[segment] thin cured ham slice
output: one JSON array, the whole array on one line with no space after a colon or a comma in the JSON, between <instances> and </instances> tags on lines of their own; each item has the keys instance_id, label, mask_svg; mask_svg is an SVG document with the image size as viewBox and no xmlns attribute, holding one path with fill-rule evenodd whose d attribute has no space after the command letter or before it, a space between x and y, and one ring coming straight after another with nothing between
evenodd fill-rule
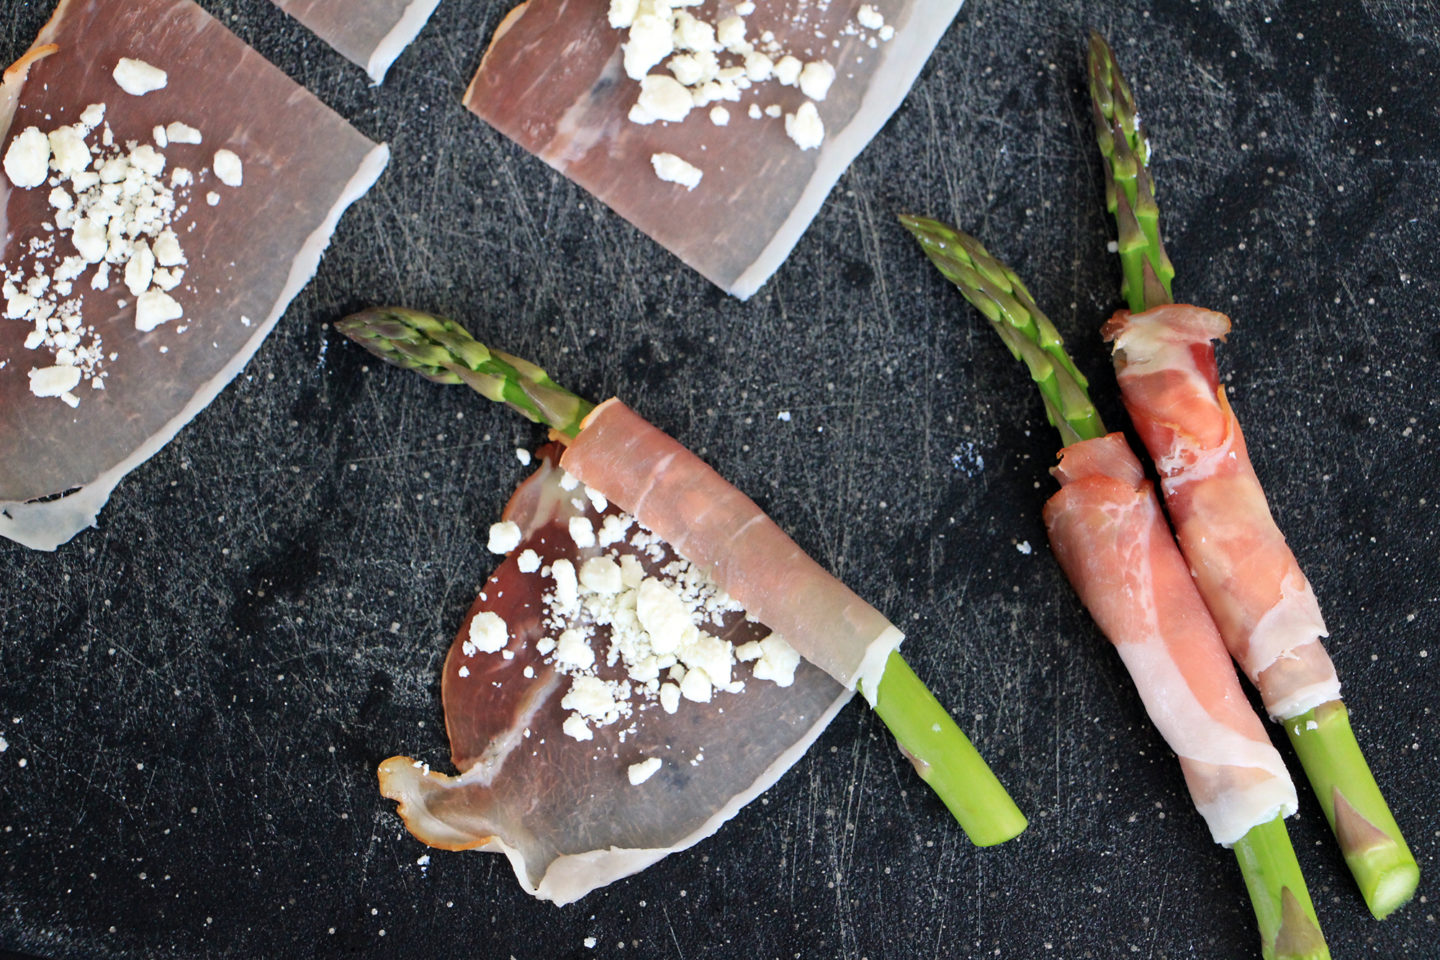
<instances>
[{"instance_id":1,"label":"thin cured ham slice","mask_svg":"<svg viewBox=\"0 0 1440 960\"><path fill-rule=\"evenodd\" d=\"M107 139L122 152L127 142L145 144L149 160L162 159L164 189L174 186L171 231L183 247L183 278L168 292L184 313L163 323L141 323L126 265L90 262L75 278L48 286L47 295L64 288L82 323L104 345L97 381L73 387L74 406L33 393L28 372L58 362L54 350L27 344L33 327L22 320L0 318L0 534L37 549L53 549L91 524L120 478L150 457L216 396L242 368L313 273L341 214L376 181L389 156L189 0L62 0L25 58L4 74L0 150L6 156L21 132L35 126L41 133L83 122L98 165ZM6 277L57 273L80 248L79 231L52 230L81 191L75 182L19 189L8 175L0 178ZM166 85L139 95L123 90L113 72L126 57L165 71ZM156 130L173 124L178 139L160 145ZM215 158L222 149L235 155L229 168ZM91 105L104 105L103 120L96 125ZM158 238L140 234L148 249Z\"/></svg>"},{"instance_id":2,"label":"thin cured ham slice","mask_svg":"<svg viewBox=\"0 0 1440 960\"><path fill-rule=\"evenodd\" d=\"M580 682L560 670L563 651L553 644L571 626L582 628L584 618L572 613L560 624L551 617L556 564L566 559L583 571L585 560L616 552L637 558L649 577L670 569L675 553L647 532L606 545L578 546L570 530L571 518L585 518L591 530L604 531L606 519L623 516L614 504L603 509L557 467L550 447L537 470L514 494L503 516L520 527L521 541L489 580L464 621L445 663L442 693L456 776L444 775L409 757L391 757L378 769L382 794L396 801L409 831L429 845L451 850L482 849L506 854L525 890L562 905L707 837L793 766L851 695L812 664L798 663L791 685L781 687L739 663L734 679L744 690L716 693L708 703L682 699L672 714L660 701L636 695L618 722L593 724L589 739L576 739L568 695ZM598 679L644 687L613 654L619 629L590 624ZM771 631L729 607L713 634L722 643L759 641ZM505 623L504 648L487 653L475 648L474 620L495 615ZM637 784L631 767L647 761L658 768Z\"/></svg>"},{"instance_id":3,"label":"thin cured ham slice","mask_svg":"<svg viewBox=\"0 0 1440 960\"><path fill-rule=\"evenodd\" d=\"M1252 828L1298 809L1295 789L1281 759L1241 689L1229 655L1169 531L1151 487L1122 434L1114 433L1066 447L1054 472L1063 487L1046 504L1044 517L1054 553L1080 597L1125 663L1151 719L1180 760L1188 788L1215 841L1228 846L1238 841Z\"/></svg>"},{"instance_id":4,"label":"thin cured ham slice","mask_svg":"<svg viewBox=\"0 0 1440 960\"><path fill-rule=\"evenodd\" d=\"M352 62L365 69L375 84L380 84L394 61L416 36L431 16L440 0L272 0L276 5L298 20Z\"/></svg>"},{"instance_id":5,"label":"thin cured ham slice","mask_svg":"<svg viewBox=\"0 0 1440 960\"><path fill-rule=\"evenodd\" d=\"M627 119L641 88L625 71L624 33L610 26L608 0L531 0L515 8L498 27L464 100L468 109L587 190L720 287L743 299L751 295L780 267L843 172L897 108L960 7L962 0L901 0L863 5L857 0L761 0L744 23L749 43L808 62L827 61L835 70L834 82L816 106L826 134L818 149L800 149L787 133L787 117L798 115L808 97L800 87L767 80L741 91L737 100L706 103L679 122L634 123ZM697 167L702 177L692 188L658 180L651 159L669 154ZM690 9L700 21L712 23L733 6L712 1ZM708 117L716 105L727 111L724 126ZM670 77L663 62L650 73ZM860 15L862 5L879 11L879 15ZM774 45L763 45L768 30Z\"/></svg>"},{"instance_id":6,"label":"thin cured ham slice","mask_svg":"<svg viewBox=\"0 0 1440 960\"><path fill-rule=\"evenodd\" d=\"M1197 584L1234 658L1259 690L1267 710L1275 719L1289 719L1340 696L1340 681L1320 639L1328 635L1315 594L1273 518L1248 455L1241 429L1218 378L1213 341L1229 333L1230 319L1216 312L1178 304L1157 307L1136 315L1122 309L1104 326L1104 337L1114 343L1114 360L1125 404L1157 467L1171 518Z\"/></svg>"},{"instance_id":7,"label":"thin cured ham slice","mask_svg":"<svg viewBox=\"0 0 1440 960\"><path fill-rule=\"evenodd\" d=\"M752 501L692 453L615 398L598 405L561 459L565 469L636 517L707 574L758 619L783 635L801 655L850 689L859 688L872 704L887 660L904 636L882 615L810 558Z\"/></svg>"}]
</instances>

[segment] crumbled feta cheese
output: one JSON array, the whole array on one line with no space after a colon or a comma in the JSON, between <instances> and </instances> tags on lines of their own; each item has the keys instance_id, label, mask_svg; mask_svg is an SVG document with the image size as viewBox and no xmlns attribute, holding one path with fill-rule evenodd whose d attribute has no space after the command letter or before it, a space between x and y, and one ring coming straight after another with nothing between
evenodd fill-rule
<instances>
[{"instance_id":1,"label":"crumbled feta cheese","mask_svg":"<svg viewBox=\"0 0 1440 960\"><path fill-rule=\"evenodd\" d=\"M777 686L787 687L793 684L796 670L800 662L800 655L780 635L772 633L758 643L760 655L753 669L753 674L756 679L773 681ZM739 653L737 649L736 654L738 659Z\"/></svg>"},{"instance_id":2,"label":"crumbled feta cheese","mask_svg":"<svg viewBox=\"0 0 1440 960\"><path fill-rule=\"evenodd\" d=\"M131 58L121 58L112 72L113 80L126 92L132 95L141 96L165 87L168 81L166 72L143 61Z\"/></svg>"},{"instance_id":3,"label":"crumbled feta cheese","mask_svg":"<svg viewBox=\"0 0 1440 960\"><path fill-rule=\"evenodd\" d=\"M540 566L540 559L538 554L532 549L528 548L521 552L517 559L517 567L521 573L532 573L538 570Z\"/></svg>"},{"instance_id":4,"label":"crumbled feta cheese","mask_svg":"<svg viewBox=\"0 0 1440 960\"><path fill-rule=\"evenodd\" d=\"M90 149L85 142L83 129L72 126L62 126L51 132L48 137L51 156L50 165L63 177L69 177L88 168L92 158Z\"/></svg>"},{"instance_id":5,"label":"crumbled feta cheese","mask_svg":"<svg viewBox=\"0 0 1440 960\"><path fill-rule=\"evenodd\" d=\"M798 82L803 66L802 62L792 55L786 55L774 64L774 75L776 80L785 86L795 86Z\"/></svg>"},{"instance_id":6,"label":"crumbled feta cheese","mask_svg":"<svg viewBox=\"0 0 1440 960\"><path fill-rule=\"evenodd\" d=\"M593 734L585 720L579 714L571 713L562 724L562 731L567 735L578 741L587 741L593 739Z\"/></svg>"},{"instance_id":7,"label":"crumbled feta cheese","mask_svg":"<svg viewBox=\"0 0 1440 960\"><path fill-rule=\"evenodd\" d=\"M582 587L591 592L603 595L611 595L619 593L624 587L620 565L608 556L597 556L589 559L582 565L579 575L579 580Z\"/></svg>"},{"instance_id":8,"label":"crumbled feta cheese","mask_svg":"<svg viewBox=\"0 0 1440 960\"><path fill-rule=\"evenodd\" d=\"M186 264L187 260L176 235L173 230L167 229L160 233L151 246L152 251L156 261L160 266L169 267Z\"/></svg>"},{"instance_id":9,"label":"crumbled feta cheese","mask_svg":"<svg viewBox=\"0 0 1440 960\"><path fill-rule=\"evenodd\" d=\"M126 265L124 276L126 285L132 294L138 297L150 288L156 260L148 244L141 240L136 240L131 245L130 257Z\"/></svg>"},{"instance_id":10,"label":"crumbled feta cheese","mask_svg":"<svg viewBox=\"0 0 1440 960\"><path fill-rule=\"evenodd\" d=\"M215 153L212 164L212 168L218 179L224 184L233 188L242 187L243 179L243 168L242 163L238 155L227 149L221 149Z\"/></svg>"},{"instance_id":11,"label":"crumbled feta cheese","mask_svg":"<svg viewBox=\"0 0 1440 960\"><path fill-rule=\"evenodd\" d=\"M592 666L595 661L594 652L581 631L573 628L562 631L558 639L554 654L556 661L564 666L583 669Z\"/></svg>"},{"instance_id":12,"label":"crumbled feta cheese","mask_svg":"<svg viewBox=\"0 0 1440 960\"><path fill-rule=\"evenodd\" d=\"M156 125L152 131L152 138L158 147L163 149L169 146L169 139L164 125Z\"/></svg>"},{"instance_id":13,"label":"crumbled feta cheese","mask_svg":"<svg viewBox=\"0 0 1440 960\"><path fill-rule=\"evenodd\" d=\"M81 369L74 366L57 365L41 368L31 368L28 373L30 392L37 397L60 397L74 389L80 383Z\"/></svg>"},{"instance_id":14,"label":"crumbled feta cheese","mask_svg":"<svg viewBox=\"0 0 1440 960\"><path fill-rule=\"evenodd\" d=\"M522 538L522 533L518 525L512 521L501 521L490 526L487 547L490 552L498 554L506 554L518 547Z\"/></svg>"},{"instance_id":15,"label":"crumbled feta cheese","mask_svg":"<svg viewBox=\"0 0 1440 960\"><path fill-rule=\"evenodd\" d=\"M571 517L568 522L568 531L576 546L583 549L593 547L597 544L593 523L587 517Z\"/></svg>"},{"instance_id":16,"label":"crumbled feta cheese","mask_svg":"<svg viewBox=\"0 0 1440 960\"><path fill-rule=\"evenodd\" d=\"M657 153L651 156L652 165L658 178L663 181L677 183L692 191L702 181L703 171L672 153Z\"/></svg>"},{"instance_id":17,"label":"crumbled feta cheese","mask_svg":"<svg viewBox=\"0 0 1440 960\"><path fill-rule=\"evenodd\" d=\"M765 115L774 118L780 117L782 113L782 107L778 104L771 104L764 108Z\"/></svg>"},{"instance_id":18,"label":"crumbled feta cheese","mask_svg":"<svg viewBox=\"0 0 1440 960\"><path fill-rule=\"evenodd\" d=\"M219 194L215 191L211 191L206 194L205 198L207 205L213 207L218 205L221 198Z\"/></svg>"},{"instance_id":19,"label":"crumbled feta cheese","mask_svg":"<svg viewBox=\"0 0 1440 960\"><path fill-rule=\"evenodd\" d=\"M733 15L720 20L715 26L715 36L719 44L731 52L746 52L751 46L745 42L746 23L742 17Z\"/></svg>"},{"instance_id":20,"label":"crumbled feta cheese","mask_svg":"<svg viewBox=\"0 0 1440 960\"><path fill-rule=\"evenodd\" d=\"M141 332L149 332L164 323L181 318L183 314L183 310L179 303L165 292L151 290L137 296L135 324L136 329Z\"/></svg>"},{"instance_id":21,"label":"crumbled feta cheese","mask_svg":"<svg viewBox=\"0 0 1440 960\"><path fill-rule=\"evenodd\" d=\"M528 466L532 463L533 457L528 449L521 447L517 447L515 451L516 457L519 463L523 466Z\"/></svg>"},{"instance_id":22,"label":"crumbled feta cheese","mask_svg":"<svg viewBox=\"0 0 1440 960\"><path fill-rule=\"evenodd\" d=\"M747 54L744 60L744 68L748 79L757 84L768 80L774 75L774 64L771 58L763 53L756 51Z\"/></svg>"},{"instance_id":23,"label":"crumbled feta cheese","mask_svg":"<svg viewBox=\"0 0 1440 960\"><path fill-rule=\"evenodd\" d=\"M641 624L650 636L652 646L657 653L669 653L677 650L688 632L695 629L685 605L675 593L661 581L654 578L646 578L640 585L636 605L636 614Z\"/></svg>"},{"instance_id":24,"label":"crumbled feta cheese","mask_svg":"<svg viewBox=\"0 0 1440 960\"><path fill-rule=\"evenodd\" d=\"M717 105L712 108L709 114L710 119L712 123L717 126L727 126L730 119L730 113L725 107Z\"/></svg>"},{"instance_id":25,"label":"crumbled feta cheese","mask_svg":"<svg viewBox=\"0 0 1440 960\"><path fill-rule=\"evenodd\" d=\"M669 19L652 13L635 15L629 27L628 42L622 45L624 53L623 63L626 74L633 79L639 80L647 75L649 70L673 52L675 32Z\"/></svg>"},{"instance_id":26,"label":"crumbled feta cheese","mask_svg":"<svg viewBox=\"0 0 1440 960\"><path fill-rule=\"evenodd\" d=\"M662 766L661 758L652 757L627 766L627 776L631 785L637 786L649 780Z\"/></svg>"},{"instance_id":27,"label":"crumbled feta cheese","mask_svg":"<svg viewBox=\"0 0 1440 960\"><path fill-rule=\"evenodd\" d=\"M32 126L27 128L14 138L4 158L4 169L12 184L20 188L30 188L44 184L48 172L50 159L50 139L36 127Z\"/></svg>"},{"instance_id":28,"label":"crumbled feta cheese","mask_svg":"<svg viewBox=\"0 0 1440 960\"><path fill-rule=\"evenodd\" d=\"M685 86L673 77L657 74L644 77L641 81L641 92L630 112L630 121L641 124L648 124L658 120L670 122L683 121L694 105L693 98Z\"/></svg>"},{"instance_id":29,"label":"crumbled feta cheese","mask_svg":"<svg viewBox=\"0 0 1440 960\"><path fill-rule=\"evenodd\" d=\"M873 30L877 30L886 24L883 16L872 4L862 4L856 14L856 20L860 26Z\"/></svg>"},{"instance_id":30,"label":"crumbled feta cheese","mask_svg":"<svg viewBox=\"0 0 1440 960\"><path fill-rule=\"evenodd\" d=\"M169 124L164 128L166 136L170 143L181 144L199 144L203 141L201 133L198 129L177 121Z\"/></svg>"},{"instance_id":31,"label":"crumbled feta cheese","mask_svg":"<svg viewBox=\"0 0 1440 960\"><path fill-rule=\"evenodd\" d=\"M677 684L670 682L666 682L660 686L658 695L662 709L668 714L675 714L678 710L682 692Z\"/></svg>"},{"instance_id":32,"label":"crumbled feta cheese","mask_svg":"<svg viewBox=\"0 0 1440 960\"><path fill-rule=\"evenodd\" d=\"M753 119L759 119L763 116L761 109L757 103L751 103L747 112L749 117Z\"/></svg>"},{"instance_id":33,"label":"crumbled feta cheese","mask_svg":"<svg viewBox=\"0 0 1440 960\"><path fill-rule=\"evenodd\" d=\"M836 73L835 69L829 62L821 60L807 63L799 75L799 86L804 95L814 101L824 101L835 79Z\"/></svg>"},{"instance_id":34,"label":"crumbled feta cheese","mask_svg":"<svg viewBox=\"0 0 1440 960\"><path fill-rule=\"evenodd\" d=\"M609 684L597 677L590 675L582 675L572 679L570 691L561 700L561 707L574 711L587 719L605 721L618 712L618 705L613 695Z\"/></svg>"},{"instance_id":35,"label":"crumbled feta cheese","mask_svg":"<svg viewBox=\"0 0 1440 960\"><path fill-rule=\"evenodd\" d=\"M578 600L578 583L577 576L573 563L567 559L558 559L551 566L552 575L556 583L554 596L555 604L562 610L569 610L574 608Z\"/></svg>"},{"instance_id":36,"label":"crumbled feta cheese","mask_svg":"<svg viewBox=\"0 0 1440 960\"><path fill-rule=\"evenodd\" d=\"M94 103L87 106L82 112L78 122L89 131L94 129L102 122L106 112L106 105L102 103Z\"/></svg>"},{"instance_id":37,"label":"crumbled feta cheese","mask_svg":"<svg viewBox=\"0 0 1440 960\"><path fill-rule=\"evenodd\" d=\"M695 702L707 703L711 701L713 693L713 687L708 677L701 668L687 670L679 685L680 694L686 699Z\"/></svg>"},{"instance_id":38,"label":"crumbled feta cheese","mask_svg":"<svg viewBox=\"0 0 1440 960\"><path fill-rule=\"evenodd\" d=\"M491 611L480 611L471 620L467 635L469 641L477 651L484 653L496 653L505 648L509 641L509 628L505 621L497 614Z\"/></svg>"},{"instance_id":39,"label":"crumbled feta cheese","mask_svg":"<svg viewBox=\"0 0 1440 960\"><path fill-rule=\"evenodd\" d=\"M785 120L785 129L788 136L803 150L816 149L824 142L824 127L814 103L807 100L794 114L787 114Z\"/></svg>"}]
</instances>

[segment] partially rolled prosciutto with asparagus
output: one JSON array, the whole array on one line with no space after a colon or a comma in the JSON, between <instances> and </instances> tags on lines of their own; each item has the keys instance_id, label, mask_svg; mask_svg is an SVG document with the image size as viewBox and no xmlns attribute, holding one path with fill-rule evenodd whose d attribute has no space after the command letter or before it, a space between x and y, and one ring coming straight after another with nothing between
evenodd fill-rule
<instances>
[{"instance_id":1,"label":"partially rolled prosciutto with asparagus","mask_svg":"<svg viewBox=\"0 0 1440 960\"><path fill-rule=\"evenodd\" d=\"M473 607L450 654L463 654L475 620L494 613L510 631L484 644L502 658L484 667L447 670L442 690L457 777L441 774L402 756L381 765L381 784L417 838L446 849L488 848L508 854L528 891L564 903L705 837L794 764L853 691L859 689L892 732L903 752L977 845L999 844L1024 830L1025 819L978 753L897 652L900 630L811 559L751 501L693 454L615 399L596 406L555 384L538 366L481 345L454 322L398 307L364 311L337 324L338 329L383 359L445 384L463 383L547 426L564 451L546 448L545 465L506 509L518 532L507 559ZM562 563L579 572L583 595L590 561L608 561L597 538L615 524L643 532L616 560L658 576L680 560L723 594L729 616L712 631L717 642L730 635L737 647L779 638L803 659L791 689L763 689L742 708L706 707L672 733L669 708L638 707L632 727L561 730L567 687L555 674L553 633L564 643L565 625L535 614L548 594L516 575L517 555L534 554L521 569L547 577ZM683 741L704 757L701 769L652 795L635 794L613 763L597 770L587 756L634 754L638 744L664 744L667 752ZM607 650L597 634L595 658L613 664L617 642ZM583 542L558 533L578 521ZM715 689L739 693L728 674ZM582 483L589 496L556 492Z\"/></svg>"},{"instance_id":2,"label":"partially rolled prosciutto with asparagus","mask_svg":"<svg viewBox=\"0 0 1440 960\"><path fill-rule=\"evenodd\" d=\"M1274 519L1248 453L1239 422L1219 381L1214 342L1230 332L1230 319L1218 312L1172 302L1173 267L1160 240L1158 206L1148 168L1149 142L1139 124L1133 96L1105 40L1092 33L1089 57L1093 114L1107 176L1107 205L1117 221L1123 295L1129 305L1104 325L1103 336L1114 345L1114 362L1125 405L1157 468L1180 546L1232 656L1257 688L1271 717L1284 725L1371 912L1381 919L1410 899L1418 885L1419 869L1354 737L1340 693L1340 680L1321 640L1328 635L1315 594Z\"/></svg>"}]
</instances>

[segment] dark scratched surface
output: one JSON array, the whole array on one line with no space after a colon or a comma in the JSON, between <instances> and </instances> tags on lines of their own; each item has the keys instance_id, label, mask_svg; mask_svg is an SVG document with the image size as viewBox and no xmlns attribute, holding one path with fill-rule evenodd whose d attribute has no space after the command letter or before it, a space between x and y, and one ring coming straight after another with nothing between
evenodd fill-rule
<instances>
[{"instance_id":1,"label":"dark scratched surface","mask_svg":"<svg viewBox=\"0 0 1440 960\"><path fill-rule=\"evenodd\" d=\"M1020 271L1067 338L1109 422L1124 423L1097 326L1119 302L1083 83L1084 32L1095 25L1113 40L1149 124L1178 297L1230 312L1236 327L1219 358L1274 508L1321 599L1359 737L1425 872L1417 900L1382 924L1369 918L1305 784L1291 830L1335 957L1440 957L1434 889L1440 838L1437 732L1440 280L1440 13L1428 2L970 0L902 108L842 179L788 262L749 304L730 300L575 187L461 110L458 100L506 3L447 0L380 88L264 0L204 0L207 9L395 155L379 186L345 216L318 273L241 376L173 442L121 484L94 528L51 555L0 544L0 947L39 957L187 957L1142 958L1259 956L1253 920L1233 856L1212 844L1121 666L1061 578L1039 520L1057 442L1022 371L894 223L899 210L935 213L971 229ZM994 850L973 849L861 705L849 705L801 763L711 839L563 909L530 899L498 855L430 852L408 836L375 785L376 763L397 752L446 761L437 676L451 634L490 566L484 532L523 473L513 451L541 434L501 407L370 363L327 325L350 310L384 300L450 313L584 395L621 395L758 499L805 547L909 631L908 659L959 719L1033 822L1023 838ZM0 14L0 55L23 51L51 5L10 1Z\"/></svg>"}]
</instances>

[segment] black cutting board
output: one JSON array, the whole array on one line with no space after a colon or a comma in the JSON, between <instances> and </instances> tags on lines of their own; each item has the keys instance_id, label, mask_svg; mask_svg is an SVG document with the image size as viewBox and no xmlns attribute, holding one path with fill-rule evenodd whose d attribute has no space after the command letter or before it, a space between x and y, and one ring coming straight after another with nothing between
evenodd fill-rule
<instances>
[{"instance_id":1,"label":"black cutting board","mask_svg":"<svg viewBox=\"0 0 1440 960\"><path fill-rule=\"evenodd\" d=\"M1437 707L1440 288L1440 14L1432 4L971 0L900 110L844 177L787 263L749 304L727 298L571 184L463 111L458 100L506 3L446 1L380 88L264 0L204 0L205 7L374 139L389 141L395 158L377 188L346 215L319 272L242 375L172 443L122 483L94 528L51 555L0 546L0 946L44 957L283 957L1066 958L1257 957L1255 926L1233 857L1213 844L1119 662L1061 578L1039 521L1057 443L1020 368L894 223L899 210L934 213L971 229L1021 272L1068 340L1108 421L1123 423L1098 325L1119 302L1083 81L1084 35L1094 25L1114 42L1150 129L1177 296L1230 312L1236 326L1219 359L1276 513L1321 598L1359 737L1425 872L1418 899L1384 924L1370 920L1307 789L1290 827L1335 957L1440 957L1432 887L1440 839ZM513 452L541 435L504 409L371 363L327 324L380 300L444 311L595 399L618 393L756 497L806 548L909 631L909 661L957 716L1032 820L1025 836L998 849L973 849L861 705L850 705L800 764L711 839L564 909L531 900L498 855L430 852L408 836L375 785L375 764L402 751L445 765L437 673L450 636L490 566L484 531L524 472ZM13 60L45 19L49 3L10 3L0 15L0 55Z\"/></svg>"}]
</instances>

